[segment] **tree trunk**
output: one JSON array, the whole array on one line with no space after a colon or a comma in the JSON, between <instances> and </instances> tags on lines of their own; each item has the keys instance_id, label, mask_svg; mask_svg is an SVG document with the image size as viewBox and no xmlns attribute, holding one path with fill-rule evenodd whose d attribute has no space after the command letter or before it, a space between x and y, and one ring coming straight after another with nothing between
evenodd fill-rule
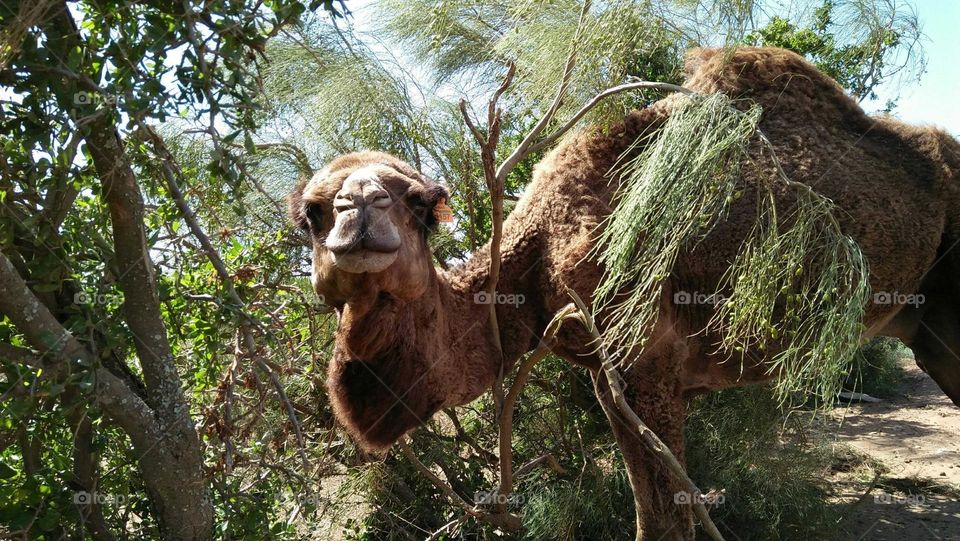
<instances>
[{"instance_id":1,"label":"tree trunk","mask_svg":"<svg viewBox=\"0 0 960 541\"><path fill-rule=\"evenodd\" d=\"M123 311L143 373L147 398L122 401L101 387L104 377L98 383L97 398L106 413L121 426L128 435L139 458L139 465L145 486L159 524L161 537L170 540L211 540L213 533L213 510L203 469L203 450L175 364L160 306L154 267L146 238L143 198L122 139L106 110L84 118L71 105L79 83L91 84L84 68L65 64L71 50L83 48L82 39L65 4L61 4L45 26L49 49L67 73L76 73L75 77L52 77L50 84L60 103L72 114L90 153L102 186L102 198L110 210L116 266L120 269L119 282L124 295ZM90 356L82 345L75 344L73 348L79 355ZM110 385L128 385L109 377Z\"/></svg>"}]
</instances>

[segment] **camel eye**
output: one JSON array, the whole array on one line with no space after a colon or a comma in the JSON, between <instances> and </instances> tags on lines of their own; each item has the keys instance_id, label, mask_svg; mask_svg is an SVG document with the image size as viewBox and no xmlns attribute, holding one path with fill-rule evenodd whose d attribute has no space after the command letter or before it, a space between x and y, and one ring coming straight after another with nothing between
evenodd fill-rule
<instances>
[{"instance_id":1,"label":"camel eye","mask_svg":"<svg viewBox=\"0 0 960 541\"><path fill-rule=\"evenodd\" d=\"M324 214L324 209L320 204L314 203L305 205L304 214L306 216L311 232L317 234L323 230Z\"/></svg>"}]
</instances>

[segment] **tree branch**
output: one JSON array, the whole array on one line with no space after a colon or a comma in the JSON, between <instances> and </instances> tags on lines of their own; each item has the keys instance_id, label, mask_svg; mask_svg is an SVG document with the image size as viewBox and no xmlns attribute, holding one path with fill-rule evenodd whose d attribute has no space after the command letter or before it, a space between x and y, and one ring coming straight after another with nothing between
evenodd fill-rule
<instances>
[{"instance_id":1,"label":"tree branch","mask_svg":"<svg viewBox=\"0 0 960 541\"><path fill-rule=\"evenodd\" d=\"M127 432L136 447L142 451L152 448L160 441L161 435L151 408L120 379L97 362L86 348L57 321L48 308L43 305L29 289L5 255L0 251L0 291L5 292L0 297L0 313L6 316L34 348L50 360L39 364L50 366L55 358L57 366L52 368L58 370L69 370L69 364L79 362L93 367L95 379L94 396L99 406ZM23 353L22 348L4 345L0 349L3 355ZM22 360L41 360L32 354Z\"/></svg>"},{"instance_id":2,"label":"tree branch","mask_svg":"<svg viewBox=\"0 0 960 541\"><path fill-rule=\"evenodd\" d=\"M68 417L70 424L74 429L73 480L82 490L91 494L97 494L99 479L99 457L94 440L95 435L92 421L84 408L67 407L78 398L76 387L70 387L62 395L62 402L69 412ZM98 498L90 498L85 502L76 502L79 509L81 526L89 526L89 534L94 541L116 541L115 537L108 527L103 514L103 507Z\"/></svg>"},{"instance_id":3,"label":"tree branch","mask_svg":"<svg viewBox=\"0 0 960 541\"><path fill-rule=\"evenodd\" d=\"M472 119L472 118L467 109L467 102L465 98L461 98L458 105L465 123L480 147L483 148L486 144L486 138L476 126Z\"/></svg>"},{"instance_id":4,"label":"tree branch","mask_svg":"<svg viewBox=\"0 0 960 541\"><path fill-rule=\"evenodd\" d=\"M645 445L686 488L689 493L695 496L692 503L694 512L700 520L705 531L714 541L723 541L723 537L710 517L707 508L700 499L701 491L689 477L683 466L669 448L640 418L627 403L620 381L620 376L612 362L602 349L597 348L596 352L601 360L602 371L608 383L613 399L618 410L632 425ZM593 338L595 343L600 343L601 337L589 309L576 292L568 288L567 291L578 307L578 318Z\"/></svg>"},{"instance_id":5,"label":"tree branch","mask_svg":"<svg viewBox=\"0 0 960 541\"><path fill-rule=\"evenodd\" d=\"M242 321L239 326L243 346L241 350L267 374L293 426L298 444L298 453L305 469L309 469L309 463L305 451L306 446L300 423L281 383L274 372L257 352L256 343L252 328L260 324L244 310L246 302L242 295L235 288L233 278L220 255L205 232L196 215L188 203L178 184L180 174L173 157L158 134L149 126L141 124L140 128L153 145L156 153L160 159L162 174L169 192L191 232L200 244L202 250L215 269L218 276L231 301L236 304Z\"/></svg>"},{"instance_id":6,"label":"tree branch","mask_svg":"<svg viewBox=\"0 0 960 541\"><path fill-rule=\"evenodd\" d=\"M695 92L681 86L668 83L641 81L636 81L606 89L595 96L576 113L561 127L543 139L528 148L528 154L540 151L548 147L568 131L591 110L606 98L627 91L642 89L654 89L673 92L678 92L687 95L695 94Z\"/></svg>"},{"instance_id":7,"label":"tree branch","mask_svg":"<svg viewBox=\"0 0 960 541\"><path fill-rule=\"evenodd\" d=\"M403 454L411 464L452 502L461 507L466 514L495 526L501 527L510 531L518 531L523 527L520 518L515 515L507 513L489 513L477 508L462 498L445 482L428 468L418 459L406 440L399 440L398 446Z\"/></svg>"}]
</instances>

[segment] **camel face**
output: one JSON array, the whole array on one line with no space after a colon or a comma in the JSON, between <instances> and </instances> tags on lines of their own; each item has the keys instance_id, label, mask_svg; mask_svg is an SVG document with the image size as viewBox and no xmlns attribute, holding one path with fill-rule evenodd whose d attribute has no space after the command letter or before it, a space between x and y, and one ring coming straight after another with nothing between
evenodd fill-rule
<instances>
[{"instance_id":1,"label":"camel face","mask_svg":"<svg viewBox=\"0 0 960 541\"><path fill-rule=\"evenodd\" d=\"M382 153L364 152L347 155L335 160L296 190L290 197L291 212L296 223L309 233L313 247L313 285L320 298L330 305L341 306L350 299L371 298L382 292L404 300L415 300L423 294L433 271L426 237L436 223L433 213L433 206L448 194L446 190L396 158Z\"/></svg>"},{"instance_id":2,"label":"camel face","mask_svg":"<svg viewBox=\"0 0 960 541\"><path fill-rule=\"evenodd\" d=\"M401 246L401 237L390 213L397 203L380 181L380 177L390 175L384 166L372 165L353 170L343 181L341 189L336 193L333 203L334 224L323 243L329 254L330 260L336 268L345 272L358 274L382 272L396 260Z\"/></svg>"}]
</instances>

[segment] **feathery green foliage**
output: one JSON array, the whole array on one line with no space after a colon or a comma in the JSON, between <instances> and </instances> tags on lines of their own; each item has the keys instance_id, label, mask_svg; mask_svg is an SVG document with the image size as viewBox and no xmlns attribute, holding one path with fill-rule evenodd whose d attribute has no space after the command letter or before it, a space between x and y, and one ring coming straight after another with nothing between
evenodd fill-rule
<instances>
[{"instance_id":1,"label":"feathery green foliage","mask_svg":"<svg viewBox=\"0 0 960 541\"><path fill-rule=\"evenodd\" d=\"M732 292L718 308L709 326L722 334L721 346L732 354L750 349L774 351L769 361L771 373L778 374L777 395L783 403L796 391L832 401L859 345L863 312L869 293L867 264L856 243L839 229L832 202L805 186L781 176L759 186L760 200L756 226L720 284ZM624 180L617 197L617 209L606 222L595 251L606 272L596 292L595 309L610 309L603 347L618 361L645 344L658 316L662 288L682 250L692 250L723 216L739 191L739 168L759 123L760 109L753 106L744 113L732 107L730 98L717 94L705 97L680 98L662 129L636 142L647 145L641 153L614 171ZM797 195L789 215L778 220L773 188L782 181ZM627 290L626 299L615 296Z\"/></svg>"},{"instance_id":2,"label":"feathery green foliage","mask_svg":"<svg viewBox=\"0 0 960 541\"><path fill-rule=\"evenodd\" d=\"M678 97L670 116L662 128L638 140L635 145L647 145L639 155L620 164L614 173L622 178L622 184L616 197L616 209L607 220L594 251L606 272L595 293L595 312L611 307L613 313L606 319L605 348L614 360L622 360L630 350L644 345L657 316L661 290L681 251L705 235L722 216L728 204L736 195L739 165L760 118L760 108L754 107L743 114L730 107L730 99L720 93L704 97ZM617 293L630 290L625 300L613 298Z\"/></svg>"},{"instance_id":3,"label":"feathery green foliage","mask_svg":"<svg viewBox=\"0 0 960 541\"><path fill-rule=\"evenodd\" d=\"M387 34L408 47L431 68L435 83L462 83L466 86L498 84L505 64L517 65L517 75L506 96L513 109L538 115L550 104L560 83L573 38L577 31L582 2L567 0L552 2L547 6L532 0L504 4L495 0L439 3L417 0L415 9L407 3L391 1L382 4L377 14L384 19ZM648 3L620 0L595 4L585 15L576 54L576 64L570 76L566 99L559 110L558 120L565 118L598 92L622 82L629 76L667 78L671 83L679 79L682 38L667 26ZM587 121L596 122L616 119L630 109L644 106L647 102L636 94L624 94L607 100L591 112Z\"/></svg>"},{"instance_id":4,"label":"feathery green foliage","mask_svg":"<svg viewBox=\"0 0 960 541\"><path fill-rule=\"evenodd\" d=\"M551 479L541 480L526 490L532 495L525 506L523 539L536 540L623 539L630 538L635 527L632 505L625 505L633 497L620 453L611 453L600 458L600 463L589 463L577 478L556 480Z\"/></svg>"},{"instance_id":5,"label":"feathery green foliage","mask_svg":"<svg viewBox=\"0 0 960 541\"><path fill-rule=\"evenodd\" d=\"M723 347L739 351L753 347L762 350L775 345L769 371L779 374L776 388L779 398L785 402L794 392L831 402L849 369L851 360L859 348L864 311L869 295L869 275L865 258L854 240L842 232L833 215L833 203L805 186L792 184L798 196L791 215L784 222L778 220L772 191L764 195L761 221L728 271L726 280L733 292L719 307L712 324L723 331Z\"/></svg>"}]
</instances>

